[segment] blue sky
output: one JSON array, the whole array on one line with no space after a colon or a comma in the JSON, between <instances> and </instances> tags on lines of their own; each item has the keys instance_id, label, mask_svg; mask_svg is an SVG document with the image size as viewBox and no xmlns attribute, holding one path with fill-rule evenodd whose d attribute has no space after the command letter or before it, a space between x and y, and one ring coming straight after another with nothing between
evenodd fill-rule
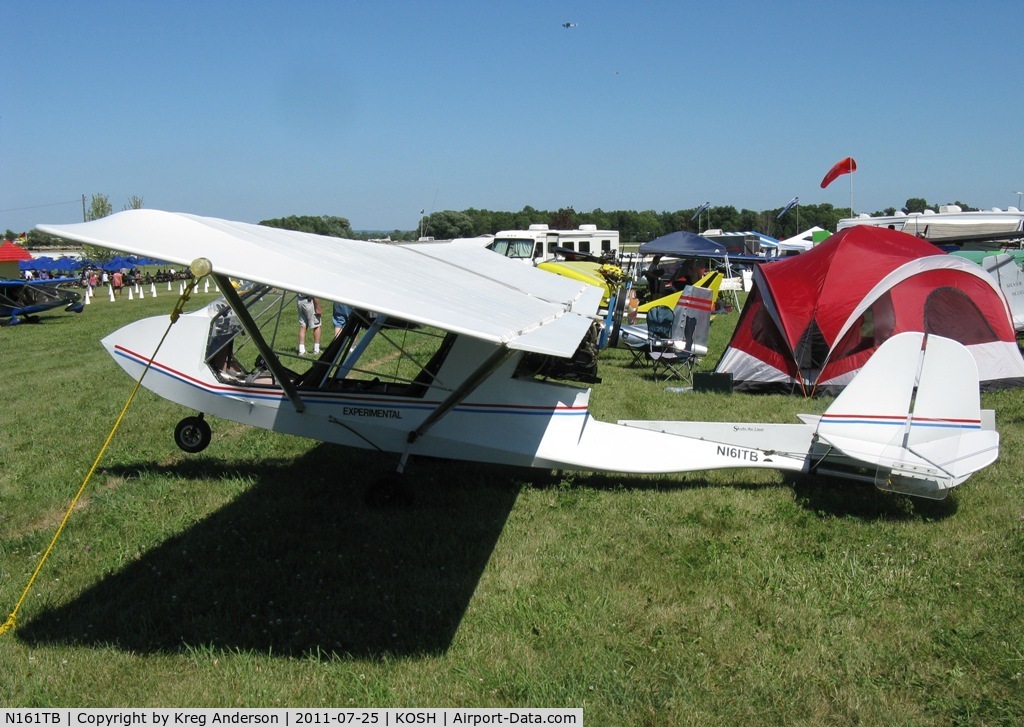
<instances>
[{"instance_id":1,"label":"blue sky","mask_svg":"<svg viewBox=\"0 0 1024 727\"><path fill-rule=\"evenodd\" d=\"M1015 205L1024 186L1024 5L1019 0L810 2L725 0L701 3L661 2L440 0L107 2L36 1L0 4L6 51L0 66L0 230L81 220L81 195L106 194L117 211L135 194L148 207L250 221L295 214L344 215L356 229L415 229L420 209L628 209L679 210L704 203L760 210L780 207L797 195L803 204L850 205L850 183L844 176L824 190L818 185L831 164L848 155L857 159L853 206L861 212L902 205L909 196L940 204L958 199L982 207Z\"/></svg>"}]
</instances>

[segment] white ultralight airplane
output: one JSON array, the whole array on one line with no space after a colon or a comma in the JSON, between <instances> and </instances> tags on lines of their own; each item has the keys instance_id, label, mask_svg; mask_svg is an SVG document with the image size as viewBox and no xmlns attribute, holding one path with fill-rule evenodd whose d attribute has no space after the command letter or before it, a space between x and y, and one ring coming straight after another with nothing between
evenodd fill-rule
<instances>
[{"instance_id":1,"label":"white ultralight airplane","mask_svg":"<svg viewBox=\"0 0 1024 727\"><path fill-rule=\"evenodd\" d=\"M130 210L88 223L39 226L47 234L191 266L197 276L212 274L225 297L170 324L165 316L135 321L102 341L117 363L138 380L155 393L199 413L180 422L174 437L183 450L201 451L211 440L204 414L323 441L399 454L399 474L412 454L557 469L635 473L666 473L723 468L767 468L872 481L882 489L937 499L997 458L999 442L993 412L980 410L977 368L969 352L955 341L911 332L888 340L824 414L791 424L642 421L601 422L588 413L590 389L552 379L595 381L600 288L524 266L484 249L439 243L399 245L339 239L225 220L149 210ZM313 362L294 354L295 308L293 290L350 306L351 315L340 333ZM252 282L235 291L229 277ZM393 477L381 488L399 486Z\"/></svg>"}]
</instances>

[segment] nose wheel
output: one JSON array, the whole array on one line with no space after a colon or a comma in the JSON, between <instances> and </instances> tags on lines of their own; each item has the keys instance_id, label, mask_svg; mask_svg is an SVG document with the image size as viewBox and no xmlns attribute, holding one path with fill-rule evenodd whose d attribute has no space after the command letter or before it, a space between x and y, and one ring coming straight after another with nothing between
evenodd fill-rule
<instances>
[{"instance_id":1,"label":"nose wheel","mask_svg":"<svg viewBox=\"0 0 1024 727\"><path fill-rule=\"evenodd\" d=\"M212 433L210 426L204 419L202 414L188 417L181 420L174 429L174 440L178 447L187 453L198 453L205 449L211 441Z\"/></svg>"}]
</instances>

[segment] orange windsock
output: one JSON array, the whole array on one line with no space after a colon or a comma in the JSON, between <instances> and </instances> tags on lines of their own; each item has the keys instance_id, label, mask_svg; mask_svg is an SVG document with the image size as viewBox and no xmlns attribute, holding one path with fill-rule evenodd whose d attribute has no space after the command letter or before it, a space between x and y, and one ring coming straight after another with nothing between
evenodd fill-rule
<instances>
[{"instance_id":1,"label":"orange windsock","mask_svg":"<svg viewBox=\"0 0 1024 727\"><path fill-rule=\"evenodd\" d=\"M821 182L821 188L825 188L838 177L844 174L854 172L858 169L855 160L851 157L846 157L838 162L830 169Z\"/></svg>"}]
</instances>

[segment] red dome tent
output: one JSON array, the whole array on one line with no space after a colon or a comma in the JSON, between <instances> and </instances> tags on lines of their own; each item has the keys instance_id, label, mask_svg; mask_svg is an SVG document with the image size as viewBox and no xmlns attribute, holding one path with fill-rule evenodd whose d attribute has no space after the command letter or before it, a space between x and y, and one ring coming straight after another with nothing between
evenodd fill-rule
<instances>
[{"instance_id":1,"label":"red dome tent","mask_svg":"<svg viewBox=\"0 0 1024 727\"><path fill-rule=\"evenodd\" d=\"M715 371L733 373L734 387L740 390L801 390L806 396L820 391L833 393L847 384L879 345L894 334L909 331L932 333L962 342L975 357L982 385L1024 384L1024 359L1018 349L1011 315L995 281L979 266L961 258L947 255L927 241L890 229L860 226L843 230L804 254L755 268L752 289L730 343Z\"/></svg>"}]
</instances>

